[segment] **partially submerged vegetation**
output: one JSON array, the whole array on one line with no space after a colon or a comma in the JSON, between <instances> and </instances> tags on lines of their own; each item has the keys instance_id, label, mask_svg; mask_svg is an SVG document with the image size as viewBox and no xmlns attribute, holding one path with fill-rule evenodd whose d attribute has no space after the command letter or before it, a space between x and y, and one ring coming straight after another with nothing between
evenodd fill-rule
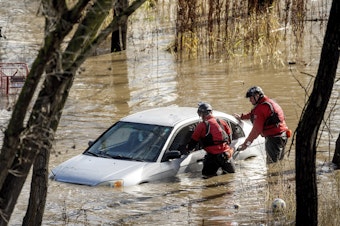
<instances>
[{"instance_id":1,"label":"partially submerged vegetation","mask_svg":"<svg viewBox=\"0 0 340 226\"><path fill-rule=\"evenodd\" d=\"M202 56L231 58L237 56L268 54L274 56L285 47L278 45L287 38L288 33L293 35L290 39L294 46L299 46L302 40L307 9L311 16L316 14L325 15L315 9L310 9L307 8L307 3L303 0L294 1L282 0L275 1L256 7L251 7L250 2L257 4L266 1L245 1L241 0L223 1L207 1L185 0L179 0L177 9L176 30L176 36L175 41L169 49L180 57L193 57ZM311 12L312 10L316 10L316 12Z\"/></svg>"}]
</instances>

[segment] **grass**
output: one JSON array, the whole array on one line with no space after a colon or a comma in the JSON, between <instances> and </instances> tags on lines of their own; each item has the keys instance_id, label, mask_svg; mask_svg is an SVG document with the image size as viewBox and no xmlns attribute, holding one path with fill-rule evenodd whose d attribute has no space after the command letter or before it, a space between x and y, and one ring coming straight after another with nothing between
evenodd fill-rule
<instances>
[{"instance_id":1,"label":"grass","mask_svg":"<svg viewBox=\"0 0 340 226\"><path fill-rule=\"evenodd\" d=\"M290 4L285 1L275 1L273 5L267 8L262 9L261 12L249 10L246 1L237 0L229 1L200 1L193 4L192 1L183 1L178 1L178 7L176 23L176 41L169 46L169 51L176 53L179 58L191 58L200 56L212 58L221 58L228 59L246 55L261 56L272 56L265 58L275 63L282 63L281 54L285 48L280 42L286 41L287 35L287 28L291 28L296 42L301 42L301 39L304 27L304 19L306 14L305 3L303 0L296 1Z\"/></svg>"},{"instance_id":2,"label":"grass","mask_svg":"<svg viewBox=\"0 0 340 226\"><path fill-rule=\"evenodd\" d=\"M180 56L192 57L195 55L208 55L211 57L220 57L231 58L235 56L254 55L266 53L273 54L277 49L277 43L283 39L284 33L277 30L281 27L279 20L281 20L272 9L266 13L253 13L248 16L246 5L240 4L236 7L229 8L224 1L220 1L218 6L208 6L208 3L197 6L195 13L190 13L188 3L184 1L179 1L180 6L183 10L178 13L177 23L177 40L174 47ZM212 7L216 10L223 9L218 11L211 10Z\"/></svg>"},{"instance_id":3,"label":"grass","mask_svg":"<svg viewBox=\"0 0 340 226\"><path fill-rule=\"evenodd\" d=\"M270 226L274 222L281 222L277 225L295 225L296 206L295 191L295 179L294 162L286 159L281 162L273 164L268 166L268 186L266 190L266 206L268 210L271 209L271 203L276 198L282 198L286 203L287 208L282 212L276 214L272 212L272 219L267 222ZM339 201L340 197L340 171L334 171L330 165L322 165L317 167L317 177L318 199L318 225L336 226L340 224L340 205Z\"/></svg>"}]
</instances>

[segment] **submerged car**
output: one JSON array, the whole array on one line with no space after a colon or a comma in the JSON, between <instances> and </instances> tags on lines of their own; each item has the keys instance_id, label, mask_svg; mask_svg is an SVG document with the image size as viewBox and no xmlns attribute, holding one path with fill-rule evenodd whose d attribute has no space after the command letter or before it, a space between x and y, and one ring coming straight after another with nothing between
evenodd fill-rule
<instances>
[{"instance_id":1,"label":"submerged car","mask_svg":"<svg viewBox=\"0 0 340 226\"><path fill-rule=\"evenodd\" d=\"M202 161L206 153L202 148L198 147L198 150L190 153L181 152L182 147L187 144L190 139L195 127L200 121L196 108L186 107L164 107L147 110L133 114L123 118L114 124L93 142L89 143L89 147L83 153L68 160L53 169L50 175L50 178L57 181L91 186L104 185L116 187L136 185L175 176L180 173L199 171L202 169ZM252 124L247 121L238 121L234 116L218 111L213 110L214 117L222 119L229 123L233 131L231 146L236 150L238 146L242 144L252 128ZM264 139L259 137L245 150L238 153L236 160L242 160L260 155L264 149Z\"/></svg>"}]
</instances>

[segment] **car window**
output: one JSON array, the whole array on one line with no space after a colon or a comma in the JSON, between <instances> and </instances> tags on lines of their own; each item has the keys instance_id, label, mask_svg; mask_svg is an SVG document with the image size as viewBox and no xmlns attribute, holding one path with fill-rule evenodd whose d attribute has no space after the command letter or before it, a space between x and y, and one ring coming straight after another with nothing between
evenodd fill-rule
<instances>
[{"instance_id":1,"label":"car window","mask_svg":"<svg viewBox=\"0 0 340 226\"><path fill-rule=\"evenodd\" d=\"M179 130L172 143L170 146L169 150L179 150L189 142L197 124L197 122L192 124L191 124L184 127Z\"/></svg>"},{"instance_id":2,"label":"car window","mask_svg":"<svg viewBox=\"0 0 340 226\"><path fill-rule=\"evenodd\" d=\"M119 122L105 132L84 154L90 154L102 157L131 160L152 162L156 161L172 129L173 128L164 126L127 122Z\"/></svg>"},{"instance_id":3,"label":"car window","mask_svg":"<svg viewBox=\"0 0 340 226\"><path fill-rule=\"evenodd\" d=\"M244 132L240 125L237 124L227 119L223 118L223 120L227 122L231 128L232 130L232 140L238 139L242 137L246 137L245 136Z\"/></svg>"}]
</instances>

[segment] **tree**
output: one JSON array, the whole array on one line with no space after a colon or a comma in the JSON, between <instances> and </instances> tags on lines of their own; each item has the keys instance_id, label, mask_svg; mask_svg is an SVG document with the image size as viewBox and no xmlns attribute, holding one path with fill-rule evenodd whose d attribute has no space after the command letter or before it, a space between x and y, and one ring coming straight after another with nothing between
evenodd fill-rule
<instances>
[{"instance_id":1,"label":"tree","mask_svg":"<svg viewBox=\"0 0 340 226\"><path fill-rule=\"evenodd\" d=\"M272 7L274 0L248 0L248 14L250 14L254 12L261 13L268 11L270 7Z\"/></svg>"},{"instance_id":2,"label":"tree","mask_svg":"<svg viewBox=\"0 0 340 226\"><path fill-rule=\"evenodd\" d=\"M318 225L318 206L315 163L316 159L316 141L319 129L333 89L339 57L340 37L340 1L333 0L322 50L317 75L314 82L314 86L298 125L296 132L296 158L295 162L296 172L296 201L297 205L296 218L296 225Z\"/></svg>"},{"instance_id":3,"label":"tree","mask_svg":"<svg viewBox=\"0 0 340 226\"><path fill-rule=\"evenodd\" d=\"M337 137L335 152L333 157L332 162L333 163L335 164L337 169L339 169L340 167L340 133L338 137L338 139Z\"/></svg>"},{"instance_id":4,"label":"tree","mask_svg":"<svg viewBox=\"0 0 340 226\"><path fill-rule=\"evenodd\" d=\"M111 52L118 52L126 49L127 31L127 20L125 20L121 22L119 26L119 29L112 32L111 43ZM119 0L115 2L114 9L114 16L119 16L128 6L128 1L126 0Z\"/></svg>"},{"instance_id":5,"label":"tree","mask_svg":"<svg viewBox=\"0 0 340 226\"><path fill-rule=\"evenodd\" d=\"M42 0L43 10L46 15L56 14L56 18L48 18L53 20L53 25L46 34L44 40L44 45L40 50L37 57L33 63L30 72L14 107L12 115L4 135L3 146L0 153L0 225L7 225L30 169L34 162L34 169L32 181L29 208L25 217L25 225L41 225L43 210L39 206L45 206L47 187L47 168L49 155L60 118L77 70L80 66L99 44L105 40L109 34L118 29L118 25L123 21L145 2L145 0L136 0L118 16L114 17L111 23L103 29L100 29L104 20L112 7L113 0L99 0L95 1L85 0L79 1L69 10L65 1ZM68 45L62 52L61 44L79 20L80 24ZM28 107L33 101L33 96L42 78L44 80L26 124L24 120L29 112ZM32 218L33 213L38 216Z\"/></svg>"}]
</instances>

